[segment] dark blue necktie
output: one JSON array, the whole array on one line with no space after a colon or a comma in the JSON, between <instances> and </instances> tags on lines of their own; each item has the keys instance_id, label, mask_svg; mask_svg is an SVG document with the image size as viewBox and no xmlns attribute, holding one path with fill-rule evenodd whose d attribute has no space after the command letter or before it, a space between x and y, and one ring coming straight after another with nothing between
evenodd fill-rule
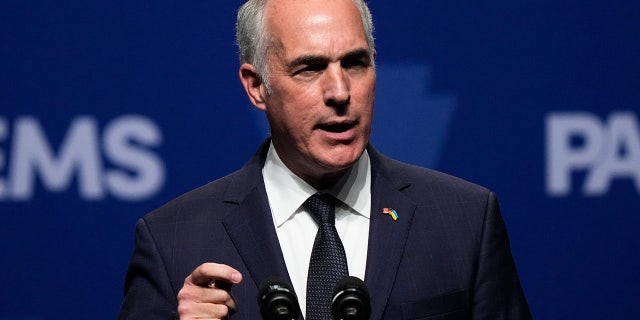
<instances>
[{"instance_id":1,"label":"dark blue necktie","mask_svg":"<svg viewBox=\"0 0 640 320\"><path fill-rule=\"evenodd\" d=\"M335 227L335 205L338 200L328 194L317 193L307 199L303 205L312 215L319 227L312 250L308 274L306 320L327 320L332 319L331 312L331 303L333 291L337 282L348 275L348 267L344 248Z\"/></svg>"}]
</instances>

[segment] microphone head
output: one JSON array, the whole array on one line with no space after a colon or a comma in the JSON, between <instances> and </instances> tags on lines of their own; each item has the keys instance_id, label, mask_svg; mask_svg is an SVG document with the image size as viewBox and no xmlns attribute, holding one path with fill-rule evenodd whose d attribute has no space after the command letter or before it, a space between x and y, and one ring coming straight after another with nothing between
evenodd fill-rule
<instances>
[{"instance_id":1,"label":"microphone head","mask_svg":"<svg viewBox=\"0 0 640 320\"><path fill-rule=\"evenodd\" d=\"M337 283L334 292L332 304L332 314L335 320L368 320L371 312L370 298L365 283L357 277L350 276L344 278Z\"/></svg>"},{"instance_id":2,"label":"microphone head","mask_svg":"<svg viewBox=\"0 0 640 320\"><path fill-rule=\"evenodd\" d=\"M262 318L266 320L289 320L296 319L299 314L299 306L296 294L291 286L285 282L275 279L267 279L259 286L257 298L260 311Z\"/></svg>"}]
</instances>

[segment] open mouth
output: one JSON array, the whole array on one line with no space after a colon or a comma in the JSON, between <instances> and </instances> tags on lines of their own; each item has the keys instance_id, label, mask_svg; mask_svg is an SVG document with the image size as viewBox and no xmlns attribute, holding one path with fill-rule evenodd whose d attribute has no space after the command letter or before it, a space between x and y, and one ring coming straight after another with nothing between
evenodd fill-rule
<instances>
[{"instance_id":1,"label":"open mouth","mask_svg":"<svg viewBox=\"0 0 640 320\"><path fill-rule=\"evenodd\" d=\"M335 133L339 133L347 131L355 127L356 123L352 121L347 121L349 122L333 122L321 124L318 125L318 128L325 131Z\"/></svg>"}]
</instances>

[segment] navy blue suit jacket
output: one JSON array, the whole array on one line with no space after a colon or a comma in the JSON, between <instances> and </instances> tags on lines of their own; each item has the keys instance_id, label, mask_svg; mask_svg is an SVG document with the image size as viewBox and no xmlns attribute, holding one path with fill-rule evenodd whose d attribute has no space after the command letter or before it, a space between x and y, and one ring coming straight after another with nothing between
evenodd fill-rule
<instances>
[{"instance_id":1,"label":"navy blue suit jacket","mask_svg":"<svg viewBox=\"0 0 640 320\"><path fill-rule=\"evenodd\" d=\"M371 319L527 319L531 317L519 280L511 253L507 234L495 194L484 188L435 171L405 164L386 157L369 147L372 170L372 199L369 242L365 281L370 292L372 309ZM177 294L189 274L201 263L212 262L228 264L242 273L244 278L241 284L233 286L232 292L240 307L232 319L260 320L256 299L258 285L267 278L274 277L290 280L272 220L261 172L269 143L265 143L252 159L240 170L183 195L140 219L136 226L136 242L125 283L125 296L118 319L177 319ZM391 207L400 214L397 222L381 212L386 207Z\"/></svg>"}]
</instances>

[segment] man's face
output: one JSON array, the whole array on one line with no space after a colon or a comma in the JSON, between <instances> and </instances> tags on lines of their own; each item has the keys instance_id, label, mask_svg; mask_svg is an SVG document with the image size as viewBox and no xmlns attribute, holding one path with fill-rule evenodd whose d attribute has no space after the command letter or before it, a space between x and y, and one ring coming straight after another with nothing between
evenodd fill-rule
<instances>
[{"instance_id":1,"label":"man's face","mask_svg":"<svg viewBox=\"0 0 640 320\"><path fill-rule=\"evenodd\" d=\"M283 0L269 2L266 13L268 32L272 35L274 42L268 54L271 86L271 94L264 94L264 109L270 122L274 146L285 164L295 173L316 187L320 186L340 175L359 159L369 140L374 100L375 72L358 9L351 0L317 0L301 1Z\"/></svg>"}]
</instances>

